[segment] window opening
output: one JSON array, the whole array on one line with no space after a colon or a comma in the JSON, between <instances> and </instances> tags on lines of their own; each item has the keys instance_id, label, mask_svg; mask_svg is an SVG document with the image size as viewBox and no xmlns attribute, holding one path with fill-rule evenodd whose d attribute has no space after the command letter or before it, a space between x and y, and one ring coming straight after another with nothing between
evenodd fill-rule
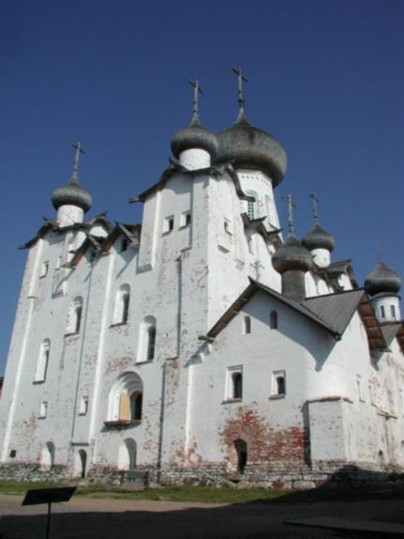
<instances>
[{"instance_id":1,"label":"window opening","mask_svg":"<svg viewBox=\"0 0 404 539\"><path fill-rule=\"evenodd\" d=\"M269 323L270 329L277 329L278 327L278 316L277 311L273 310L270 312Z\"/></svg>"},{"instance_id":2,"label":"window opening","mask_svg":"<svg viewBox=\"0 0 404 539\"><path fill-rule=\"evenodd\" d=\"M286 394L286 375L285 371L274 371L272 377L273 375L272 386L272 397L284 397Z\"/></svg>"},{"instance_id":3,"label":"window opening","mask_svg":"<svg viewBox=\"0 0 404 539\"><path fill-rule=\"evenodd\" d=\"M34 382L44 382L46 379L48 366L49 362L50 352L50 341L47 339L41 343L39 354L37 367L34 379Z\"/></svg>"},{"instance_id":4,"label":"window opening","mask_svg":"<svg viewBox=\"0 0 404 539\"><path fill-rule=\"evenodd\" d=\"M142 416L142 393L138 392L136 392L131 395L130 399L131 419L134 420L141 420Z\"/></svg>"},{"instance_id":5,"label":"window opening","mask_svg":"<svg viewBox=\"0 0 404 539\"><path fill-rule=\"evenodd\" d=\"M241 372L237 372L232 374L232 394L233 399L241 399L242 397L242 374Z\"/></svg>"},{"instance_id":6,"label":"window opening","mask_svg":"<svg viewBox=\"0 0 404 539\"><path fill-rule=\"evenodd\" d=\"M127 238L123 238L120 243L120 252L123 252L127 250L129 245L129 242Z\"/></svg>"},{"instance_id":7,"label":"window opening","mask_svg":"<svg viewBox=\"0 0 404 539\"><path fill-rule=\"evenodd\" d=\"M89 398L86 396L81 398L80 403L79 414L82 415L86 415L88 412Z\"/></svg>"},{"instance_id":8,"label":"window opening","mask_svg":"<svg viewBox=\"0 0 404 539\"><path fill-rule=\"evenodd\" d=\"M148 340L147 347L147 360L150 360L154 359L155 351L156 332L156 328L152 326L150 326L147 331L147 336Z\"/></svg>"},{"instance_id":9,"label":"window opening","mask_svg":"<svg viewBox=\"0 0 404 539\"><path fill-rule=\"evenodd\" d=\"M39 419L45 419L47 416L48 406L48 402L46 401L42 401L40 407Z\"/></svg>"},{"instance_id":10,"label":"window opening","mask_svg":"<svg viewBox=\"0 0 404 539\"><path fill-rule=\"evenodd\" d=\"M384 318L385 318L385 308L382 304L382 306L380 306L381 317Z\"/></svg>"},{"instance_id":11,"label":"window opening","mask_svg":"<svg viewBox=\"0 0 404 539\"><path fill-rule=\"evenodd\" d=\"M243 333L246 334L250 334L251 332L251 320L250 316L245 316L243 320Z\"/></svg>"},{"instance_id":12,"label":"window opening","mask_svg":"<svg viewBox=\"0 0 404 539\"><path fill-rule=\"evenodd\" d=\"M174 216L170 216L166 218L165 217L163 231L165 233L171 232L174 228Z\"/></svg>"},{"instance_id":13,"label":"window opening","mask_svg":"<svg viewBox=\"0 0 404 539\"><path fill-rule=\"evenodd\" d=\"M396 317L396 315L395 306L393 305L390 306L391 317L395 319Z\"/></svg>"},{"instance_id":14,"label":"window opening","mask_svg":"<svg viewBox=\"0 0 404 539\"><path fill-rule=\"evenodd\" d=\"M48 273L49 267L49 263L48 261L44 261L41 266L40 274L40 278L41 278L45 277Z\"/></svg>"},{"instance_id":15,"label":"window opening","mask_svg":"<svg viewBox=\"0 0 404 539\"><path fill-rule=\"evenodd\" d=\"M247 209L247 213L250 220L254 220L255 216L255 207L256 201L255 199L253 200L248 200Z\"/></svg>"},{"instance_id":16,"label":"window opening","mask_svg":"<svg viewBox=\"0 0 404 539\"><path fill-rule=\"evenodd\" d=\"M67 326L67 335L79 333L81 327L82 311L83 313L82 306L82 299L78 297L73 302L70 307Z\"/></svg>"}]
</instances>

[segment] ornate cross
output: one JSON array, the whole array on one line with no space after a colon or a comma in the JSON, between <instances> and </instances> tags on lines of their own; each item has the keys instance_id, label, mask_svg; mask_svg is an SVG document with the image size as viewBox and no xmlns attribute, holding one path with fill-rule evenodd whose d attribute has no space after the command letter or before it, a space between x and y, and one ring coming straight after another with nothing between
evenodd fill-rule
<instances>
[{"instance_id":1,"label":"ornate cross","mask_svg":"<svg viewBox=\"0 0 404 539\"><path fill-rule=\"evenodd\" d=\"M244 108L245 99L244 96L243 85L243 81L248 83L248 80L244 74L241 68L240 67L238 68L232 68L232 70L238 77L238 100L240 109Z\"/></svg>"},{"instance_id":2,"label":"ornate cross","mask_svg":"<svg viewBox=\"0 0 404 539\"><path fill-rule=\"evenodd\" d=\"M85 151L82 147L80 142L76 142L78 143L73 143L72 146L76 150L74 158L73 171L73 177L77 177L79 161L80 153L85 153Z\"/></svg>"}]
</instances>

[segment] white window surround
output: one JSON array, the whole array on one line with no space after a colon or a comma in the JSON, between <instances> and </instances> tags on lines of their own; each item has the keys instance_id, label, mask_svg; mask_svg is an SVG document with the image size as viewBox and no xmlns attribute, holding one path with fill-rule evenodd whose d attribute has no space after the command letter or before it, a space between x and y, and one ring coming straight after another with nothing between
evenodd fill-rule
<instances>
[{"instance_id":1,"label":"white window surround","mask_svg":"<svg viewBox=\"0 0 404 539\"><path fill-rule=\"evenodd\" d=\"M275 399L284 398L286 395L286 370L278 370L272 372L271 390L271 394L270 398Z\"/></svg>"},{"instance_id":2,"label":"white window surround","mask_svg":"<svg viewBox=\"0 0 404 539\"><path fill-rule=\"evenodd\" d=\"M172 231L173 231L175 222L174 215L169 215L171 216L167 216L164 220L163 227L163 233L166 234Z\"/></svg>"},{"instance_id":3,"label":"white window surround","mask_svg":"<svg viewBox=\"0 0 404 539\"><path fill-rule=\"evenodd\" d=\"M40 407L39 415L39 419L44 419L47 417L48 405L48 401L42 401Z\"/></svg>"},{"instance_id":4,"label":"white window surround","mask_svg":"<svg viewBox=\"0 0 404 539\"><path fill-rule=\"evenodd\" d=\"M187 212L182 213L180 219L180 228L184 228L190 226L192 218L191 213L190 211L185 211Z\"/></svg>"},{"instance_id":5,"label":"white window surround","mask_svg":"<svg viewBox=\"0 0 404 539\"><path fill-rule=\"evenodd\" d=\"M225 401L226 402L239 402L242 400L243 392L243 369L242 365L228 367L226 375Z\"/></svg>"}]
</instances>

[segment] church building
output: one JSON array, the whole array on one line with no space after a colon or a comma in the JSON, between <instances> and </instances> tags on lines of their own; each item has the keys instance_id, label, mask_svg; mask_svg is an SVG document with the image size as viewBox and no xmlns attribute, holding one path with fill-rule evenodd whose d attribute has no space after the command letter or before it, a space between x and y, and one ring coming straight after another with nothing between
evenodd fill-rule
<instances>
[{"instance_id":1,"label":"church building","mask_svg":"<svg viewBox=\"0 0 404 539\"><path fill-rule=\"evenodd\" d=\"M172 158L158 181L131 201L144 204L141 224L110 223L104 214L86 218L93 198L78 180L79 143L70 180L51 194L56 217L47 219L25 246L28 255L15 320L0 403L0 478L84 478L103 481L124 481L141 473L162 484L192 483L215 484L241 480L268 487L316 486L348 467L379 473L404 472L404 330L400 310L400 276L380 261L360 287L349 260L333 260L334 237L320 226L316 198L313 194L313 228L299 241L294 232L291 196L287 228L280 225L275 191L288 167L285 149L272 135L248 122L244 106L243 73L236 69L239 80L239 112L235 125L217 134L200 125L197 81L193 82L194 104L191 124L174 135L171 142Z\"/></svg>"}]
</instances>

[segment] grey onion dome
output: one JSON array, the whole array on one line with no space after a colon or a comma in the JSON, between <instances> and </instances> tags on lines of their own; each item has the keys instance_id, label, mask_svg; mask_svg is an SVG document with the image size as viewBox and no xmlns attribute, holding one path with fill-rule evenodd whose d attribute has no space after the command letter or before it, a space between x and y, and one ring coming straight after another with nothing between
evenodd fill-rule
<instances>
[{"instance_id":1,"label":"grey onion dome","mask_svg":"<svg viewBox=\"0 0 404 539\"><path fill-rule=\"evenodd\" d=\"M364 286L367 292L372 296L373 296L379 293L390 293L397 294L401 287L401 278L398 274L381 262L379 262L373 270L367 277L365 280Z\"/></svg>"},{"instance_id":2,"label":"grey onion dome","mask_svg":"<svg viewBox=\"0 0 404 539\"><path fill-rule=\"evenodd\" d=\"M248 121L242 108L238 118L234 125L218 134L219 144L219 152L217 164L228 162L233 162L236 168L249 168L261 170L272 178L274 186L278 185L283 178L287 167L287 159L286 152L280 144L273 136L261 129L253 127Z\"/></svg>"},{"instance_id":3,"label":"grey onion dome","mask_svg":"<svg viewBox=\"0 0 404 539\"><path fill-rule=\"evenodd\" d=\"M71 205L80 207L85 213L92 207L92 197L90 193L79 184L77 177L73 175L70 179L67 184L58 188L53 192L51 200L53 205L56 210L63 205Z\"/></svg>"},{"instance_id":4,"label":"grey onion dome","mask_svg":"<svg viewBox=\"0 0 404 539\"><path fill-rule=\"evenodd\" d=\"M305 272L311 268L313 263L312 257L309 251L301 244L293 233L289 233L284 243L274 254L272 258L272 263L275 270L282 274L283 273L290 270L299 270Z\"/></svg>"},{"instance_id":5,"label":"grey onion dome","mask_svg":"<svg viewBox=\"0 0 404 539\"><path fill-rule=\"evenodd\" d=\"M179 131L175 134L171 142L171 151L177 160L182 152L189 149L202 149L207 151L210 155L212 160L216 159L219 146L217 136L211 131L203 127L200 123L198 117L194 115L190 125L186 128Z\"/></svg>"},{"instance_id":6,"label":"grey onion dome","mask_svg":"<svg viewBox=\"0 0 404 539\"><path fill-rule=\"evenodd\" d=\"M302 244L309 250L318 249L325 249L332 252L335 246L335 242L334 238L330 234L320 227L320 225L316 223L310 231L304 236L302 240Z\"/></svg>"}]
</instances>

